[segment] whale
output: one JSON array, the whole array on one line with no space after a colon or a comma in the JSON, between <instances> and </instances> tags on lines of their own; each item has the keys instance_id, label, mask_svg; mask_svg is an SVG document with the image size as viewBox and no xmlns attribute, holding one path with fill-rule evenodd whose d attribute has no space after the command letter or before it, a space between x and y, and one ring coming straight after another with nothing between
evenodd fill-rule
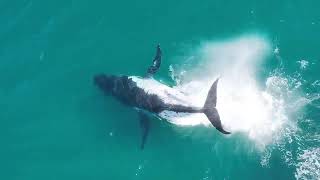
<instances>
[{"instance_id":1,"label":"whale","mask_svg":"<svg viewBox=\"0 0 320 180\"><path fill-rule=\"evenodd\" d=\"M191 113L203 113L214 127L220 132L224 134L231 134L223 128L218 111L216 107L217 101L217 87L219 78L214 81L209 90L205 101L203 107L196 107L189 102L184 93L156 80L154 76L160 68L162 60L162 51L159 44L156 48L156 53L151 64L143 77L123 75L110 75L103 73L96 74L93 78L94 83L105 95L114 97L125 105L132 107L138 112L140 121L141 133L142 131L140 148L143 150L150 130L150 114L158 117L162 119L170 119L172 115L176 116L180 114Z\"/></svg>"}]
</instances>

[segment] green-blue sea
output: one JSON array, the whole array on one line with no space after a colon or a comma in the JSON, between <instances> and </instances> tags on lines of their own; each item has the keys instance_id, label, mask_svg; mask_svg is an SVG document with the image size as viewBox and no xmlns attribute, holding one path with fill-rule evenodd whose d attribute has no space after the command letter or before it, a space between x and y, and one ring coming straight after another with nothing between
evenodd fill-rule
<instances>
[{"instance_id":1,"label":"green-blue sea","mask_svg":"<svg viewBox=\"0 0 320 180\"><path fill-rule=\"evenodd\" d=\"M162 180L166 179L179 180L320 179L320 2L315 0L272 0L268 1L246 0L183 0L138 0L125 1L105 0L0 0L0 180L61 180L65 179L122 180ZM200 104L211 83L220 76L217 107L223 124L233 134L223 135L199 117L169 121L152 116L150 132L144 150L140 150L141 132L138 115L135 109L124 105L111 96L106 96L93 83L93 76L98 73L143 76L151 63L159 42L163 53L161 68L153 78L191 96Z\"/></svg>"}]
</instances>

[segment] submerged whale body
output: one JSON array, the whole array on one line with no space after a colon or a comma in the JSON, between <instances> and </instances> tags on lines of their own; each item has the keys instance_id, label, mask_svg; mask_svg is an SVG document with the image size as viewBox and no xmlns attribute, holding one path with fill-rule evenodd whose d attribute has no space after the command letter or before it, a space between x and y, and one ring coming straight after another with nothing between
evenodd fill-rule
<instances>
[{"instance_id":1,"label":"submerged whale body","mask_svg":"<svg viewBox=\"0 0 320 180\"><path fill-rule=\"evenodd\" d=\"M177 113L204 113L213 126L219 131L224 134L230 134L230 132L225 131L222 126L218 112L216 108L217 96L217 89L218 79L213 83L208 93L208 95L203 107L194 107L188 101L184 94L151 78L159 70L161 63L161 56L162 52L158 44L156 55L154 58L153 63L148 69L145 77L129 76L117 76L113 75L99 74L94 77L94 82L105 94L114 96L123 103L129 106L135 107L137 109L140 116L140 123L142 130L142 138L141 147L143 150L149 131L150 124L148 115L146 111L154 114L162 118L166 119L170 118L170 112Z\"/></svg>"}]
</instances>

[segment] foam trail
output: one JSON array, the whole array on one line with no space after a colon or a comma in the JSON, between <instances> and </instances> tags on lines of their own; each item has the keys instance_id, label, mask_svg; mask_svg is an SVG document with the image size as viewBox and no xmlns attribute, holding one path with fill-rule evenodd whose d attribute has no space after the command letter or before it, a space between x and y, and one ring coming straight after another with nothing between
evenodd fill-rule
<instances>
[{"instance_id":1,"label":"foam trail","mask_svg":"<svg viewBox=\"0 0 320 180\"><path fill-rule=\"evenodd\" d=\"M194 71L182 78L189 80L186 82L182 82L176 88L190 95L189 99L196 107L202 107L206 97L208 89L212 83L217 77L221 77L218 86L218 97L217 108L220 114L223 126L228 130L234 133L241 132L247 134L249 138L263 146L269 144L272 140L274 135L280 131L284 124L290 123L286 104L288 101L285 97L288 90L288 83L287 79L276 76L271 76L266 80L264 89L258 86L257 73L259 66L272 52L271 46L268 40L259 36L244 36L236 39L232 39L220 42L207 42L202 45L195 54L200 56L193 59L200 59L202 64ZM189 116L177 117L171 122L181 125L197 125L202 124L211 125L203 114L194 114Z\"/></svg>"}]
</instances>

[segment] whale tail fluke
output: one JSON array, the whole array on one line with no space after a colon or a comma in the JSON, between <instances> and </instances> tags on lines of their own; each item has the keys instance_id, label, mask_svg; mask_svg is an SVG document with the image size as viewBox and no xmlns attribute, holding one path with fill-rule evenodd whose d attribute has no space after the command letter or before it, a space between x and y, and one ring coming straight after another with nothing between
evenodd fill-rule
<instances>
[{"instance_id":1,"label":"whale tail fluke","mask_svg":"<svg viewBox=\"0 0 320 180\"><path fill-rule=\"evenodd\" d=\"M229 132L224 130L222 126L219 114L216 108L217 98L217 86L219 79L217 79L212 85L208 93L207 98L205 102L205 104L202 110L203 110L203 112L207 117L213 126L219 131L224 134L232 134Z\"/></svg>"}]
</instances>

